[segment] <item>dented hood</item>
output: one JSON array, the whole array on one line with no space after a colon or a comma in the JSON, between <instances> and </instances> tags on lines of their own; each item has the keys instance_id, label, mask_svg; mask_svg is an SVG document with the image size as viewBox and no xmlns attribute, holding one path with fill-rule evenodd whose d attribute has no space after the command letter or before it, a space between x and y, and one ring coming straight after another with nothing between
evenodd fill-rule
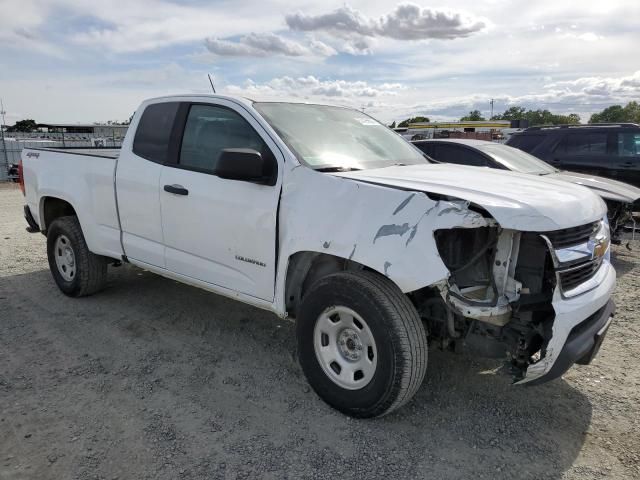
<instances>
[{"instance_id":1,"label":"dented hood","mask_svg":"<svg viewBox=\"0 0 640 480\"><path fill-rule=\"evenodd\" d=\"M628 184L618 181L598 176L567 171L561 171L544 176L548 178L563 180L567 181L590 188L597 194L606 199L618 201L625 203L633 203L640 198L640 189Z\"/></svg>"},{"instance_id":2,"label":"dented hood","mask_svg":"<svg viewBox=\"0 0 640 480\"><path fill-rule=\"evenodd\" d=\"M480 205L494 217L502 227L523 231L549 231L577 226L600 219L606 212L606 208L602 200L587 188L560 180L552 179L513 172L448 164L427 164L423 165L396 166L376 169L335 173L335 175L352 179L406 190L419 191L459 198Z\"/></svg>"}]
</instances>

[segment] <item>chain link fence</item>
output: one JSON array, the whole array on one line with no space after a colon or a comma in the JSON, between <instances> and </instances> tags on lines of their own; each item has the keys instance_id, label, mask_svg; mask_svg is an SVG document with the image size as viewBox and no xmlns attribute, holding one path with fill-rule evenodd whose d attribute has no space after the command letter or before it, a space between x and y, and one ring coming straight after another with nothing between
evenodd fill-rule
<instances>
[{"instance_id":1,"label":"chain link fence","mask_svg":"<svg viewBox=\"0 0 640 480\"><path fill-rule=\"evenodd\" d=\"M111 135L83 133L4 133L4 140L0 139L0 181L13 180L10 170L11 165L18 164L22 149L27 148L120 148L125 135L115 129Z\"/></svg>"}]
</instances>

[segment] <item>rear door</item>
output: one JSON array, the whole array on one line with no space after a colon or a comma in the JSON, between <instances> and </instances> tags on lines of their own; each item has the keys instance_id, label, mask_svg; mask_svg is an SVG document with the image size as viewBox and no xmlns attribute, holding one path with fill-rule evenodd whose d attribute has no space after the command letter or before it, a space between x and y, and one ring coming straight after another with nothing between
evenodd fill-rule
<instances>
[{"instance_id":1,"label":"rear door","mask_svg":"<svg viewBox=\"0 0 640 480\"><path fill-rule=\"evenodd\" d=\"M179 104L175 101L147 105L139 120L131 148L121 150L116 173L117 200L122 232L122 240L125 252L128 257L151 265L161 267L165 267L164 242L160 209L159 183L163 164L167 159L169 154L170 140Z\"/></svg>"},{"instance_id":2,"label":"rear door","mask_svg":"<svg viewBox=\"0 0 640 480\"><path fill-rule=\"evenodd\" d=\"M276 256L276 228L280 181L273 186L220 178L214 174L214 168L222 150L228 148L247 148L259 151L264 158L271 157L281 167L284 160L277 146L252 116L233 102L218 99L216 104L183 104L181 111L184 116L183 127L176 162L163 166L160 181L160 200L165 247L166 269L176 273L215 285L267 300L273 300ZM171 191L164 191L166 185Z\"/></svg>"}]
</instances>

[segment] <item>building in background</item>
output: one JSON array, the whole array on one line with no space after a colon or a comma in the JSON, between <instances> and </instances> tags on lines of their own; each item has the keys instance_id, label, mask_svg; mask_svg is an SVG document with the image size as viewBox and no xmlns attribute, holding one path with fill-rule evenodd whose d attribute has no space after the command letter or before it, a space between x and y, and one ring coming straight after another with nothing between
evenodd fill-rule
<instances>
[{"instance_id":1,"label":"building in background","mask_svg":"<svg viewBox=\"0 0 640 480\"><path fill-rule=\"evenodd\" d=\"M394 128L395 131L408 140L415 140L439 138L466 138L492 141L504 141L507 136L517 130L528 127L528 122L525 120L517 120L513 121L505 120L489 120L485 121L438 122L412 123L406 128Z\"/></svg>"}]
</instances>

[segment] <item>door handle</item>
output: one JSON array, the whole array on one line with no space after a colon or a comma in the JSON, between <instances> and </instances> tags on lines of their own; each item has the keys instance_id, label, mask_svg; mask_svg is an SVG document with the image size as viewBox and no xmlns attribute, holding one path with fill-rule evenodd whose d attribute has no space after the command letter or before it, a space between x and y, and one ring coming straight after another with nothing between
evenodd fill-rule
<instances>
[{"instance_id":1,"label":"door handle","mask_svg":"<svg viewBox=\"0 0 640 480\"><path fill-rule=\"evenodd\" d=\"M189 193L187 189L180 185L175 184L173 185L165 185L164 187L164 191L168 192L173 194L186 196Z\"/></svg>"}]
</instances>

